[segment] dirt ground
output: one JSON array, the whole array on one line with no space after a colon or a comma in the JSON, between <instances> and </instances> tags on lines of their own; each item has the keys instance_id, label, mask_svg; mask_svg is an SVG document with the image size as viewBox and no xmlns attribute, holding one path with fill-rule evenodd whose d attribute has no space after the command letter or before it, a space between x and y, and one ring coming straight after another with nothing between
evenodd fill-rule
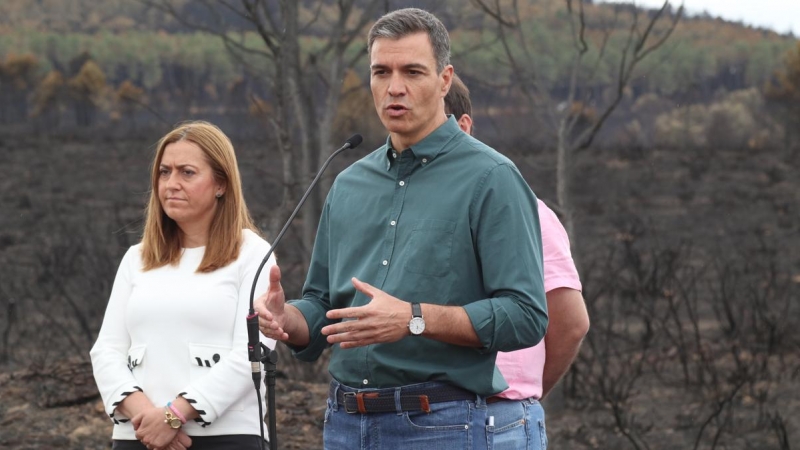
<instances>
[{"instance_id":1,"label":"dirt ground","mask_svg":"<svg viewBox=\"0 0 800 450\"><path fill-rule=\"evenodd\" d=\"M0 141L0 423L0 449L108 449L112 425L103 412L85 355L96 335L117 264L125 248L137 239L152 141L67 139L1 136ZM749 264L760 258L778 268L778 275L795 281L785 289L792 296L800 285L800 178L796 177L799 161L773 152L742 149L710 153L705 149L652 150L640 155L609 151L586 154L576 169L582 182L575 186L579 209L577 245L588 254L632 233L659 240L663 248L693 241L692 262L715 262L729 251L734 262L740 253ZM550 449L722 450L789 450L800 435L800 350L797 328L779 328L762 380L731 394L682 384L676 346L669 343L643 354L629 354L616 359L615 380L586 387L570 385L578 377L567 380L568 391L577 392L560 405L546 405ZM278 436L281 449L320 449L327 384L307 383L284 377L277 380ZM275 202L266 162L260 142L237 147L252 213L261 224ZM542 199L554 199L552 162L540 153L511 156ZM781 319L797 316L797 296L787 311L778 310L758 324L785 324ZM626 359L652 361L638 378L625 378ZM622 404L604 403L596 389L627 390ZM729 388L738 375L721 363L717 365L721 388ZM742 349L740 366L757 370L758 360ZM602 336L605 330L599 316L593 316L591 335ZM732 312L737 317L747 317L743 308ZM579 369L592 368L584 358ZM701 289L702 304L711 302ZM703 355L686 355L690 363ZM590 354L585 342L582 358ZM702 344L713 349L715 340Z\"/></svg>"},{"instance_id":2,"label":"dirt ground","mask_svg":"<svg viewBox=\"0 0 800 450\"><path fill-rule=\"evenodd\" d=\"M105 413L92 379L90 362L83 360L62 360L45 367L33 367L0 375L0 449L29 450L72 449L109 449L112 426ZM630 406L647 431L647 441L658 445L640 447L663 450L680 450L692 448L697 430L691 419L695 413L713 406L677 387L673 389L643 389L647 395L639 396ZM276 390L278 449L322 449L322 430L327 384L299 382L279 376ZM583 450L613 448L632 448L623 431L614 427L613 415L605 408L598 409L582 408L574 399L567 401L567 408L548 408L547 428L550 448ZM719 448L732 449L790 449L781 445L778 437L752 426L754 416L760 413L755 407L755 400L745 397L731 420L743 424L737 435L722 438ZM797 415L800 411L800 400L796 395L796 383L788 383L775 389L775 402L780 402L790 416L786 424L791 435L797 434Z\"/></svg>"},{"instance_id":3,"label":"dirt ground","mask_svg":"<svg viewBox=\"0 0 800 450\"><path fill-rule=\"evenodd\" d=\"M0 397L2 401L0 408L0 449L28 450L73 449L108 449L113 425L105 413L94 383L89 361L63 360L55 362L48 367L34 367L0 375ZM278 378L276 394L278 442L281 449L317 449L322 447L322 423L328 386L321 383L307 383Z\"/></svg>"}]
</instances>

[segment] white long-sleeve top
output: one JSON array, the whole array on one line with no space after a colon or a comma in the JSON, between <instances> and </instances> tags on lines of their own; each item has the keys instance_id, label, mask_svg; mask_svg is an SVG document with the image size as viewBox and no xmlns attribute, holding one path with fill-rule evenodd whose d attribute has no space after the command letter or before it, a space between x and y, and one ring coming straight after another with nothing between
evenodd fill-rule
<instances>
[{"instance_id":1,"label":"white long-sleeve top","mask_svg":"<svg viewBox=\"0 0 800 450\"><path fill-rule=\"evenodd\" d=\"M116 411L116 407L127 395L140 390L156 405L165 405L181 394L198 411L200 417L184 425L183 430L191 436L242 434L260 435L257 400L248 359L246 322L250 292L255 273L271 245L249 230L244 230L240 256L229 265L209 273L196 273L206 247L184 249L180 263L146 271L142 271L141 244L132 246L125 255L118 270L99 336L90 353L94 374L106 411L114 422L113 438L135 440L135 432L129 419ZM270 267L276 263L273 256L261 272L255 292L258 297L268 289ZM273 349L276 342L261 335L262 343ZM262 379L261 396L265 393Z\"/></svg>"}]
</instances>

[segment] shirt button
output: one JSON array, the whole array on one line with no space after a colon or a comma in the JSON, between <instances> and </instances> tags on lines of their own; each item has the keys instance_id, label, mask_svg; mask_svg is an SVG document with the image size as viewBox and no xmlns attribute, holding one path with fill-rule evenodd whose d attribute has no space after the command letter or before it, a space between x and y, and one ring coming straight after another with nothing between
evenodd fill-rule
<instances>
[{"instance_id":1,"label":"shirt button","mask_svg":"<svg viewBox=\"0 0 800 450\"><path fill-rule=\"evenodd\" d=\"M404 181L400 181L399 184L400 186L404 186L405 184L405 182Z\"/></svg>"},{"instance_id":2,"label":"shirt button","mask_svg":"<svg viewBox=\"0 0 800 450\"><path fill-rule=\"evenodd\" d=\"M426 164L428 162L427 158L423 158L422 161L423 164Z\"/></svg>"},{"instance_id":3,"label":"shirt button","mask_svg":"<svg viewBox=\"0 0 800 450\"><path fill-rule=\"evenodd\" d=\"M382 263L382 265L386 266L387 264L388 266L388 260L383 260Z\"/></svg>"},{"instance_id":4,"label":"shirt button","mask_svg":"<svg viewBox=\"0 0 800 450\"><path fill-rule=\"evenodd\" d=\"M396 225L396 221L394 220L393 219L390 223L391 226L395 226Z\"/></svg>"},{"instance_id":5,"label":"shirt button","mask_svg":"<svg viewBox=\"0 0 800 450\"><path fill-rule=\"evenodd\" d=\"M397 157L397 153L395 152L392 153L393 158L396 158Z\"/></svg>"},{"instance_id":6,"label":"shirt button","mask_svg":"<svg viewBox=\"0 0 800 450\"><path fill-rule=\"evenodd\" d=\"M365 379L361 382L365 385L367 385L369 383L368 379Z\"/></svg>"}]
</instances>

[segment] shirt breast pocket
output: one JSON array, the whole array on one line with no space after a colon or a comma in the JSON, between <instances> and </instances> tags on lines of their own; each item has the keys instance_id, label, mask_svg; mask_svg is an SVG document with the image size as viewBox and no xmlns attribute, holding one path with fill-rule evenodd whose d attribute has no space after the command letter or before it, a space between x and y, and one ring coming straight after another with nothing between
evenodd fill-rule
<instances>
[{"instance_id":1,"label":"shirt breast pocket","mask_svg":"<svg viewBox=\"0 0 800 450\"><path fill-rule=\"evenodd\" d=\"M193 378L203 376L206 372L205 368L210 368L222 361L222 356L226 355L230 352L230 348L221 346L189 343L189 349L190 363L193 368L191 374Z\"/></svg>"},{"instance_id":2,"label":"shirt breast pocket","mask_svg":"<svg viewBox=\"0 0 800 450\"><path fill-rule=\"evenodd\" d=\"M147 373L149 368L145 363L146 345L137 345L128 349L127 354L127 367L139 387L145 389L149 386Z\"/></svg>"},{"instance_id":3,"label":"shirt breast pocket","mask_svg":"<svg viewBox=\"0 0 800 450\"><path fill-rule=\"evenodd\" d=\"M407 256L404 268L406 272L435 277L442 277L450 271L452 248L456 223L451 221L430 219L425 219L412 222L412 231L405 252Z\"/></svg>"},{"instance_id":4,"label":"shirt breast pocket","mask_svg":"<svg viewBox=\"0 0 800 450\"><path fill-rule=\"evenodd\" d=\"M198 380L207 375L212 368L223 360L231 351L230 347L204 344L189 343L190 380L193 382ZM232 404L228 409L234 411L240 411L244 409L244 399L240 399Z\"/></svg>"},{"instance_id":5,"label":"shirt breast pocket","mask_svg":"<svg viewBox=\"0 0 800 450\"><path fill-rule=\"evenodd\" d=\"M142 345L132 347L128 350L127 363L128 368L137 380L138 382L142 383L143 381L142 367L146 350L146 346Z\"/></svg>"}]
</instances>

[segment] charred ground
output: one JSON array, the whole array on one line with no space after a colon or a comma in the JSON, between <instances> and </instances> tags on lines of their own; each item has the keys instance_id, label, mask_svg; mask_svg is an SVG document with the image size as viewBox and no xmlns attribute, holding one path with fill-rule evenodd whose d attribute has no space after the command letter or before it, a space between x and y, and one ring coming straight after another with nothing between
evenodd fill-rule
<instances>
[{"instance_id":1,"label":"charred ground","mask_svg":"<svg viewBox=\"0 0 800 450\"><path fill-rule=\"evenodd\" d=\"M577 363L564 382L565 401L549 408L548 431L552 448L725 449L788 449L799 428L800 403L793 394L800 376L799 295L800 284L800 204L799 157L780 150L682 148L650 150L627 148L590 151L580 155L575 193L580 207L575 238L592 326ZM87 361L89 348L97 333L119 258L138 239L153 140L76 137L29 137L0 134L0 399L0 448L108 448L111 425L102 412ZM320 449L326 389L324 363L312 366L296 363L282 355L278 385L278 430L281 448ZM261 142L236 142L248 201L256 220L263 224L276 204L278 165ZM510 155L541 198L553 199L553 159L546 151ZM287 292L298 292L303 270L293 263L291 235L280 252L288 279Z\"/></svg>"}]
</instances>

